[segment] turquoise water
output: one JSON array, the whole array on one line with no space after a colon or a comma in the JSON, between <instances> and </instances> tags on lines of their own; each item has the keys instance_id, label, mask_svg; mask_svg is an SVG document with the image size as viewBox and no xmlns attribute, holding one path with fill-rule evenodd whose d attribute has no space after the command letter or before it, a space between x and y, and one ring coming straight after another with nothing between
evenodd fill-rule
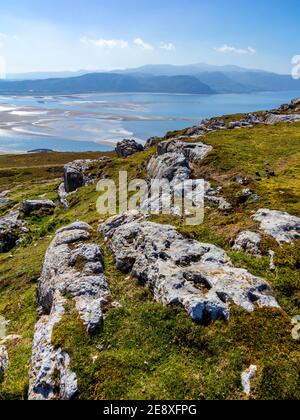
<instances>
[{"instance_id":1,"label":"turquoise water","mask_svg":"<svg viewBox=\"0 0 300 420\"><path fill-rule=\"evenodd\" d=\"M88 150L103 151L112 149L116 142L124 138L135 138L143 142L152 136L163 135L168 131L180 129L197 124L204 118L226 114L255 111L265 109L271 109L288 102L295 97L300 97L300 92L269 92L267 93L208 95L129 94L99 94L41 97L0 97L0 152L22 152L34 149L45 148L60 151L84 151Z\"/></svg>"}]
</instances>

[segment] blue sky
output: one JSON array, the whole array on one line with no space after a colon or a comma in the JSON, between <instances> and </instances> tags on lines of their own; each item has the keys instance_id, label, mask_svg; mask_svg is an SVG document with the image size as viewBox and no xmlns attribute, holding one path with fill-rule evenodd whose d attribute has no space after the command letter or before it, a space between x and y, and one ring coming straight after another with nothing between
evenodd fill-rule
<instances>
[{"instance_id":1,"label":"blue sky","mask_svg":"<svg viewBox=\"0 0 300 420\"><path fill-rule=\"evenodd\" d=\"M8 73L17 72L51 70L108 69L134 67L145 64L187 64L201 62L220 65L225 64L234 64L254 68L260 68L283 73L290 73L292 57L300 54L299 22L300 14L300 0L246 0L171 0L52 0L48 2L40 0L0 0L1 11L0 20L0 56L5 57Z\"/></svg>"}]
</instances>

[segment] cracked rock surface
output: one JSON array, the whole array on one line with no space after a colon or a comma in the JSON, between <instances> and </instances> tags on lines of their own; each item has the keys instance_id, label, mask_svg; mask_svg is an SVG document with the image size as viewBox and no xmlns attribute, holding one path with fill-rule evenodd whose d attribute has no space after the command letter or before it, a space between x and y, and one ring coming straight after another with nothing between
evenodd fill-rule
<instances>
[{"instance_id":1,"label":"cracked rock surface","mask_svg":"<svg viewBox=\"0 0 300 420\"><path fill-rule=\"evenodd\" d=\"M230 307L232 302L248 311L253 311L257 307L279 307L270 287L266 281L252 275L244 269L234 268L226 253L221 249L213 245L201 243L194 240L186 239L171 226L153 223L145 220L137 212L133 212L112 218L100 226L100 230L107 239L109 248L114 256L117 268L125 273L129 273L151 288L156 300L167 305L182 305L194 321L202 323L208 323L217 319L229 320L230 314Z\"/></svg>"},{"instance_id":2,"label":"cracked rock surface","mask_svg":"<svg viewBox=\"0 0 300 420\"><path fill-rule=\"evenodd\" d=\"M258 234L254 232L248 231L244 231L239 234L235 241L234 245L232 249L239 252L244 252L251 255L257 256L261 255L260 248L261 238L262 240L261 235Z\"/></svg>"},{"instance_id":3,"label":"cracked rock surface","mask_svg":"<svg viewBox=\"0 0 300 420\"><path fill-rule=\"evenodd\" d=\"M263 232L272 237L279 243L290 243L297 239L300 239L300 218L289 214L284 212L274 210L264 209L260 209L254 216L254 220L260 223L260 228Z\"/></svg>"},{"instance_id":4,"label":"cracked rock surface","mask_svg":"<svg viewBox=\"0 0 300 420\"><path fill-rule=\"evenodd\" d=\"M75 373L70 370L70 356L60 349L54 349L51 340L53 329L61 320L65 312L65 307L68 299L72 299L79 314L88 332L92 333L102 325L103 319L102 307L107 304L110 296L109 287L106 278L103 274L103 256L102 251L97 245L86 242L90 237L91 226L82 222L76 222L57 231L55 236L46 253L42 273L38 283L37 297L39 308L38 312L39 318L36 324L33 344L30 377L29 400L53 400L58 399L67 400L72 398L77 390L77 379Z\"/></svg>"}]
</instances>

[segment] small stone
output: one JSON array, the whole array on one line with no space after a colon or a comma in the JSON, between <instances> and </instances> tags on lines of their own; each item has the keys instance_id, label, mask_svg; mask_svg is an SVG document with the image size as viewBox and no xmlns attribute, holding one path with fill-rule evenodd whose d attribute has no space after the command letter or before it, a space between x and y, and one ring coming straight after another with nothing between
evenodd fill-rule
<instances>
[{"instance_id":1,"label":"small stone","mask_svg":"<svg viewBox=\"0 0 300 420\"><path fill-rule=\"evenodd\" d=\"M258 234L254 232L249 231L245 231L240 233L236 239L233 247L233 251L242 252L244 252L251 255L257 256L261 255L260 248L261 239L261 235Z\"/></svg>"},{"instance_id":2,"label":"small stone","mask_svg":"<svg viewBox=\"0 0 300 420\"><path fill-rule=\"evenodd\" d=\"M275 256L275 252L271 250L269 250L268 254L270 258L270 266L269 266L271 271L275 271L276 270L276 266L274 260Z\"/></svg>"},{"instance_id":3,"label":"small stone","mask_svg":"<svg viewBox=\"0 0 300 420\"><path fill-rule=\"evenodd\" d=\"M257 366L256 365L252 365L242 374L241 378L243 389L246 395L248 396L251 394L252 390L252 382L255 378L257 374L258 370Z\"/></svg>"}]
</instances>

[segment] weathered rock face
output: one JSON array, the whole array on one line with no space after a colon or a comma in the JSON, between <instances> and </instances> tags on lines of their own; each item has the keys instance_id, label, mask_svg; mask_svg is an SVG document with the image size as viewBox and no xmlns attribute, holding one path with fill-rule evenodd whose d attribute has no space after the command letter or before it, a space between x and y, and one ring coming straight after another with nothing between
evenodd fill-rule
<instances>
[{"instance_id":1,"label":"weathered rock face","mask_svg":"<svg viewBox=\"0 0 300 420\"><path fill-rule=\"evenodd\" d=\"M4 375L8 368L9 364L9 359L6 347L4 345L0 345L0 383L2 380Z\"/></svg>"},{"instance_id":2,"label":"weathered rock face","mask_svg":"<svg viewBox=\"0 0 300 420\"><path fill-rule=\"evenodd\" d=\"M187 161L191 163L197 163L202 161L209 152L213 150L212 147L203 143L189 143L182 141L185 138L176 138L158 144L157 151L158 155L162 155L168 153L172 153L183 154Z\"/></svg>"},{"instance_id":3,"label":"weathered rock face","mask_svg":"<svg viewBox=\"0 0 300 420\"><path fill-rule=\"evenodd\" d=\"M55 203L53 201L49 200L27 200L23 201L23 211L26 216L29 216L33 214L45 215L53 213L56 207Z\"/></svg>"},{"instance_id":4,"label":"weathered rock face","mask_svg":"<svg viewBox=\"0 0 300 420\"><path fill-rule=\"evenodd\" d=\"M79 188L83 186L84 186L86 180L85 177L84 173L91 163L91 161L80 161L78 160L65 165L64 170L64 185L66 193L70 193L77 190Z\"/></svg>"},{"instance_id":5,"label":"weathered rock face","mask_svg":"<svg viewBox=\"0 0 300 420\"><path fill-rule=\"evenodd\" d=\"M257 256L261 255L260 248L261 239L261 235L258 234L254 232L249 231L245 231L240 233L236 239L236 240L232 249L239 252L244 252L251 255Z\"/></svg>"},{"instance_id":6,"label":"weathered rock face","mask_svg":"<svg viewBox=\"0 0 300 420\"><path fill-rule=\"evenodd\" d=\"M212 147L201 143L186 143L177 138L159 144L157 150L157 155L152 156L148 165L148 176L150 180L160 179L165 179L169 181L174 193L181 197L184 191L186 199L190 194L188 187L182 183L191 178L193 164L199 164L212 149ZM220 210L230 210L232 205L219 195L221 190L212 189L209 183L205 182L203 196L198 199L192 194L194 205L203 206L203 198L212 203L217 205ZM152 197L151 200L144 200L141 207L142 210L148 210L151 208L158 212L163 202L168 204L169 196L160 195L156 197ZM171 213L180 215L180 210L175 207L171 208ZM194 188L202 181L200 180L194 180Z\"/></svg>"},{"instance_id":7,"label":"weathered rock face","mask_svg":"<svg viewBox=\"0 0 300 420\"><path fill-rule=\"evenodd\" d=\"M7 190L7 191L0 192L0 207L2 207L6 205L11 202L11 199L6 196L8 195L10 191Z\"/></svg>"},{"instance_id":8,"label":"weathered rock face","mask_svg":"<svg viewBox=\"0 0 300 420\"><path fill-rule=\"evenodd\" d=\"M102 306L108 303L110 293L106 278L103 274L103 257L101 249L97 245L84 242L90 238L90 226L81 222L77 222L69 226L58 230L46 254L42 273L38 283L38 291L37 296L40 316L36 325L33 343L30 378L29 399L38 400L69 399L73 397L77 389L77 381L76 376L70 369L70 357L60 349L56 349L52 346L51 337L54 326L59 323L65 312L66 300L71 298L88 332L92 333L102 325L103 319Z\"/></svg>"},{"instance_id":9,"label":"weathered rock face","mask_svg":"<svg viewBox=\"0 0 300 420\"><path fill-rule=\"evenodd\" d=\"M0 253L7 252L16 246L17 243L28 230L26 222L20 219L20 212L15 209L8 213L4 216L0 218Z\"/></svg>"},{"instance_id":10,"label":"weathered rock face","mask_svg":"<svg viewBox=\"0 0 300 420\"><path fill-rule=\"evenodd\" d=\"M228 320L230 315L230 306L232 302L248 311L252 311L257 307L269 306L274 307L279 307L268 284L262 279L252 275L245 270L233 267L229 258L223 250L213 245L201 243L184 238L171 226L155 224L141 219L141 215L135 212L115 217L110 219L99 228L108 241L109 247L115 258L117 268L125 273L130 273L151 288L157 301L167 305L182 305L194 321L203 323L213 321L219 318Z\"/></svg>"},{"instance_id":11,"label":"weathered rock face","mask_svg":"<svg viewBox=\"0 0 300 420\"><path fill-rule=\"evenodd\" d=\"M143 145L139 143L134 140L124 139L124 140L118 143L115 150L119 158L125 158L130 156L136 153L144 150L144 149Z\"/></svg>"},{"instance_id":12,"label":"weathered rock face","mask_svg":"<svg viewBox=\"0 0 300 420\"><path fill-rule=\"evenodd\" d=\"M265 209L261 209L254 215L254 220L260 223L260 229L268 235L274 238L280 243L290 243L296 239L300 239L300 218L295 216L290 215L287 213L273 210Z\"/></svg>"},{"instance_id":13,"label":"weathered rock face","mask_svg":"<svg viewBox=\"0 0 300 420\"><path fill-rule=\"evenodd\" d=\"M175 153L167 153L162 155L157 156L153 156L150 160L148 166L148 175L150 179L165 179L174 185L183 181L190 178L191 172L188 161L183 154Z\"/></svg>"}]
</instances>

